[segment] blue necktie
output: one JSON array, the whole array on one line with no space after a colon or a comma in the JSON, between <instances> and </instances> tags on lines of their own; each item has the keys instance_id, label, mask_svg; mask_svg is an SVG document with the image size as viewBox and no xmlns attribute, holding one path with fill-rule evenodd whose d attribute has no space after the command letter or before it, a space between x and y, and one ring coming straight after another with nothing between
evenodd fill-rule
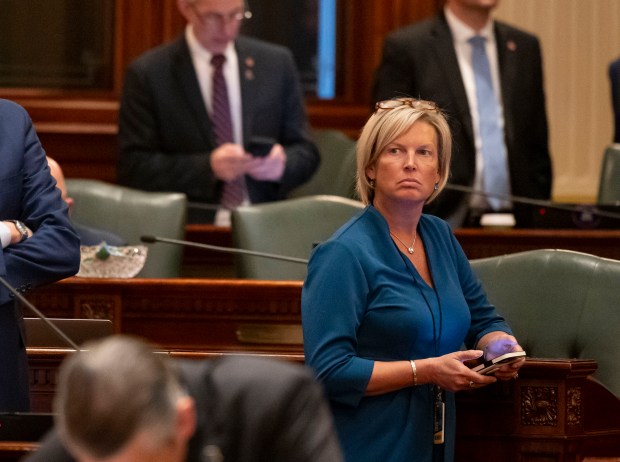
<instances>
[{"instance_id":1,"label":"blue necktie","mask_svg":"<svg viewBox=\"0 0 620 462\"><path fill-rule=\"evenodd\" d=\"M234 142L233 137L233 131L227 87L222 68L226 58L222 55L213 55L211 62L213 67L212 88L212 110L211 119L215 138L218 145ZM232 210L241 204L244 198L245 192L245 179L243 175L233 180L224 184L222 192L221 203L223 207Z\"/></svg>"},{"instance_id":2,"label":"blue necktie","mask_svg":"<svg viewBox=\"0 0 620 462\"><path fill-rule=\"evenodd\" d=\"M485 38L481 36L475 36L469 39L473 52L472 57L479 117L479 130L482 143L483 165L483 188L486 193L506 197L510 196L510 187L505 148L503 140L503 131L500 125L500 109L493 86L489 63L485 48ZM487 201L494 211L509 206L508 202L497 197L488 196Z\"/></svg>"}]
</instances>

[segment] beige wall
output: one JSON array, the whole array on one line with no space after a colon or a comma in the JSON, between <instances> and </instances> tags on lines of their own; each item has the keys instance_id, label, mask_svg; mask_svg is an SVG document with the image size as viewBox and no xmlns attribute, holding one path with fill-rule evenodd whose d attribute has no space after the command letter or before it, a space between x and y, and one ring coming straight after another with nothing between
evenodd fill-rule
<instances>
[{"instance_id":1,"label":"beige wall","mask_svg":"<svg viewBox=\"0 0 620 462\"><path fill-rule=\"evenodd\" d=\"M550 132L550 145L554 167L553 199L564 202L590 202L595 200L598 187L601 160L605 146L610 143L613 135L613 121L608 70L609 63L620 55L620 0L502 0L496 12L498 18L538 35L542 46Z\"/></svg>"}]
</instances>

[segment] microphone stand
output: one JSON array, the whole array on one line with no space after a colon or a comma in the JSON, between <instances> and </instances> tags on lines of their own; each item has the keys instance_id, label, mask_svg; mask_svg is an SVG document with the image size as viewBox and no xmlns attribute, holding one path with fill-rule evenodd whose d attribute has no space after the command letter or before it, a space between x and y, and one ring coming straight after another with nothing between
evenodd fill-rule
<instances>
[{"instance_id":1,"label":"microphone stand","mask_svg":"<svg viewBox=\"0 0 620 462\"><path fill-rule=\"evenodd\" d=\"M18 291L2 277L0 275L0 283L5 287L22 303L28 307L31 311L48 325L57 335L77 352L81 351L77 344L76 344L61 330L55 325L39 310L31 303Z\"/></svg>"},{"instance_id":2,"label":"microphone stand","mask_svg":"<svg viewBox=\"0 0 620 462\"><path fill-rule=\"evenodd\" d=\"M140 237L140 240L145 243L155 243L159 242L199 248L220 252L230 253L260 257L279 260L296 263L307 264L309 260L300 258L280 255L249 250L232 248L212 245L161 237L145 235Z\"/></svg>"}]
</instances>

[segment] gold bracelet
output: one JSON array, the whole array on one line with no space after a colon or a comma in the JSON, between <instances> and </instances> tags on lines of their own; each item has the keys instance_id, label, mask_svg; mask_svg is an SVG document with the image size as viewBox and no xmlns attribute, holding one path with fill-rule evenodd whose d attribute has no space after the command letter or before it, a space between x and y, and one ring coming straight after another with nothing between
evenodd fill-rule
<instances>
[{"instance_id":1,"label":"gold bracelet","mask_svg":"<svg viewBox=\"0 0 620 462\"><path fill-rule=\"evenodd\" d=\"M418 382L417 377L417 368L415 364L414 360L410 360L411 370L412 368L413 382L413 386L417 386Z\"/></svg>"}]
</instances>

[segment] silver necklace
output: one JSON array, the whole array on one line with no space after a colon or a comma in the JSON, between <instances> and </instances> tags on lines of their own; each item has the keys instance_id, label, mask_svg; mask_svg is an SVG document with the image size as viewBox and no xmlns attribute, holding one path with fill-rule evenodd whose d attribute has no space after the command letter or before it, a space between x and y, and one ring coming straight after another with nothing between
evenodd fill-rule
<instances>
[{"instance_id":1,"label":"silver necklace","mask_svg":"<svg viewBox=\"0 0 620 462\"><path fill-rule=\"evenodd\" d=\"M407 246L400 238L390 231L390 235L391 235L395 238L407 249L408 253L413 255L415 251L415 245L417 238L417 230L414 234L414 238L412 243L411 246Z\"/></svg>"}]
</instances>

